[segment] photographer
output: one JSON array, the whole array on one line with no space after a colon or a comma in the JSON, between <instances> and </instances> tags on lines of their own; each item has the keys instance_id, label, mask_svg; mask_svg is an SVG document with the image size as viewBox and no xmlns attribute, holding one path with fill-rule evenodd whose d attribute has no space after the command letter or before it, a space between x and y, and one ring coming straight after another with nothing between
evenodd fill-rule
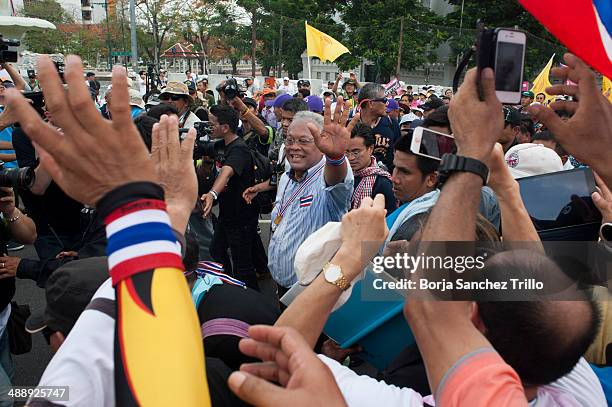
<instances>
[{"instance_id":1,"label":"photographer","mask_svg":"<svg viewBox=\"0 0 612 407\"><path fill-rule=\"evenodd\" d=\"M208 216L216 200L219 204L219 216L210 250L212 257L217 261L227 266L232 263L233 276L243 281L248 287L259 290L253 260L253 248L259 237L257 233L258 213L257 207L247 204L242 198L242 192L254 184L254 172L251 151L245 142L237 136L238 124L238 113L229 106L218 105L212 107L210 113L210 119L212 126L212 139L223 139L225 145L224 162L218 174L210 191L202 196L203 206L203 215ZM231 263L227 253L228 247L231 251Z\"/></svg>"}]
</instances>

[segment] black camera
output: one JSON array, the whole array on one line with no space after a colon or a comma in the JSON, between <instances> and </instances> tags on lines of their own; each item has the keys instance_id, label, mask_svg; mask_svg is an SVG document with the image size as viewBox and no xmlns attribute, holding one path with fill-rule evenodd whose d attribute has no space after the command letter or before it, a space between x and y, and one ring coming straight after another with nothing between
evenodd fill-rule
<instances>
[{"instance_id":1,"label":"black camera","mask_svg":"<svg viewBox=\"0 0 612 407\"><path fill-rule=\"evenodd\" d=\"M200 158L203 156L214 158L220 161L223 161L225 142L224 144L224 140L205 140L197 139L194 148L194 158Z\"/></svg>"},{"instance_id":2,"label":"black camera","mask_svg":"<svg viewBox=\"0 0 612 407\"><path fill-rule=\"evenodd\" d=\"M0 161L0 187L26 188L30 188L34 183L35 179L35 175L33 167L15 168L4 168L4 162Z\"/></svg>"},{"instance_id":3,"label":"black camera","mask_svg":"<svg viewBox=\"0 0 612 407\"><path fill-rule=\"evenodd\" d=\"M269 185L272 186L278 186L278 182L280 178L280 177L285 171L284 161L276 163L273 162L272 171L272 175L270 178Z\"/></svg>"},{"instance_id":4,"label":"black camera","mask_svg":"<svg viewBox=\"0 0 612 407\"><path fill-rule=\"evenodd\" d=\"M236 97L240 97L240 98L244 97L244 93L242 88L238 84L235 78L229 78L217 86L216 90L220 93L223 92L225 99L230 100Z\"/></svg>"},{"instance_id":5,"label":"black camera","mask_svg":"<svg viewBox=\"0 0 612 407\"><path fill-rule=\"evenodd\" d=\"M0 63L16 63L18 60L18 48L20 45L20 41L12 39L4 39L0 33Z\"/></svg>"},{"instance_id":6,"label":"black camera","mask_svg":"<svg viewBox=\"0 0 612 407\"><path fill-rule=\"evenodd\" d=\"M203 156L207 156L213 158L219 158L223 156L224 150L224 140L211 140L212 128L212 123L208 121L194 122L194 127L196 130L196 139L194 147L194 153L193 155L194 159L198 159ZM179 129L179 134L182 140L189 129L182 128L184 129Z\"/></svg>"},{"instance_id":7,"label":"black camera","mask_svg":"<svg viewBox=\"0 0 612 407\"><path fill-rule=\"evenodd\" d=\"M207 140L210 139L212 132L212 123L209 121L203 121L194 123L194 127L196 130L196 140L204 138ZM184 137L182 135L187 133L190 130L187 128L182 128L178 130L181 137L181 141Z\"/></svg>"},{"instance_id":8,"label":"black camera","mask_svg":"<svg viewBox=\"0 0 612 407\"><path fill-rule=\"evenodd\" d=\"M43 92L39 91L26 91L22 93L24 97L32 101L32 107L34 108L41 118L45 119L45 101L44 97Z\"/></svg>"}]
</instances>

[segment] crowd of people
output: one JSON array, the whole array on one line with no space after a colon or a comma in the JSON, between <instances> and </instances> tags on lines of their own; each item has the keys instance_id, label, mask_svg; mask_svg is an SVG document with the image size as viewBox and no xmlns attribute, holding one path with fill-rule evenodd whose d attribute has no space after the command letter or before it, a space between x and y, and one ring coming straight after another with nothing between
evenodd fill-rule
<instances>
[{"instance_id":1,"label":"crowd of people","mask_svg":"<svg viewBox=\"0 0 612 407\"><path fill-rule=\"evenodd\" d=\"M469 70L459 90L404 87L389 93L383 85L340 76L318 95L304 78L293 89L288 77L275 87L254 88L253 81L225 80L213 92L206 78L187 72L185 81L160 81L147 92L144 70L132 81L121 66L113 69L112 84L103 96L94 73L84 74L80 59L69 55L61 78L51 60L41 57L38 68L25 81L8 63L0 90L0 156L5 168L30 174L31 181L7 181L10 177L0 174L1 245L34 244L38 261L3 253L0 259L0 407L14 405L12 355L30 351L32 335L42 334L55 354L37 384L40 389L67 386L68 398L30 394L29 406L191 405L196 406L374 406L604 406L612 402L611 333L607 308L607 279L570 301L543 298L530 301L442 301L407 295L403 303L403 317L415 340L382 369L362 369L368 351L358 344L343 347L325 334L327 321L350 293L376 255L412 252L427 255L438 250L428 242L531 242L532 246L505 247L486 260L484 275L514 270L564 283L573 278L540 248L543 228L526 208L517 179L589 167L597 184L591 198L599 213L597 231L589 239L612 257L612 104L599 92L593 71L573 54L565 55L565 66L553 69L553 75L575 83L551 86L546 93L558 97L548 104L539 93L524 92L519 106L502 106L496 96L493 70ZM440 160L412 151L413 138L418 127L453 136L457 152ZM31 314L14 300L17 279L30 279L45 290L46 307ZM296 259L310 244L309 267L315 271L307 284L298 272ZM262 281L272 278L277 294L272 302L261 291ZM42 107L22 96L40 89L45 94ZM580 216L585 208L569 205L565 215ZM338 225L335 249L327 226ZM262 236L263 228L271 228L268 246ZM396 278L418 279L427 271ZM481 83L484 97L480 100L476 81ZM575 240L569 232L558 240Z\"/></svg>"}]
</instances>

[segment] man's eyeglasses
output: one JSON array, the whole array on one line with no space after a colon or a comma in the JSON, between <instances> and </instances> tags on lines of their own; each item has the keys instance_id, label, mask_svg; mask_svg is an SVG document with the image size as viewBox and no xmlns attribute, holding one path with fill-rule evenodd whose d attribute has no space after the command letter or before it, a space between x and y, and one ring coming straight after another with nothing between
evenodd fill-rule
<instances>
[{"instance_id":1,"label":"man's eyeglasses","mask_svg":"<svg viewBox=\"0 0 612 407\"><path fill-rule=\"evenodd\" d=\"M378 98L372 99L369 101L376 102L381 102L387 104L388 102L388 98L386 97L381 97L383 98Z\"/></svg>"},{"instance_id":2,"label":"man's eyeglasses","mask_svg":"<svg viewBox=\"0 0 612 407\"><path fill-rule=\"evenodd\" d=\"M352 158L356 159L359 158L361 153L363 153L363 151L361 150L356 150L352 151L347 151L346 150L345 155L349 160Z\"/></svg>"},{"instance_id":3,"label":"man's eyeglasses","mask_svg":"<svg viewBox=\"0 0 612 407\"><path fill-rule=\"evenodd\" d=\"M300 146L307 146L315 141L313 140L315 139L299 139L297 140L289 138L286 138L285 140L285 144L289 146L296 144L296 143Z\"/></svg>"}]
</instances>

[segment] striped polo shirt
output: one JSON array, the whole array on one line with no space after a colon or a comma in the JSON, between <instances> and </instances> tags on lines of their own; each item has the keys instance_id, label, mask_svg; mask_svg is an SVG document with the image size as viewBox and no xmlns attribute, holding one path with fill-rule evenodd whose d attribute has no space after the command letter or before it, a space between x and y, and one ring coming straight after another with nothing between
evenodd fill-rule
<instances>
[{"instance_id":1,"label":"striped polo shirt","mask_svg":"<svg viewBox=\"0 0 612 407\"><path fill-rule=\"evenodd\" d=\"M275 204L271 217L275 230L271 238L268 255L268 266L275 281L286 289L298 281L294 269L294 259L298 248L307 237L330 221L340 221L342 217L349 209L354 179L351 169L347 162L348 169L344 181L330 187L326 183L324 177L325 156L320 162L308 170L299 183L291 175L291 171L284 173L279 182ZM274 222L282 209L285 209L281 220L276 227ZM293 196L293 200L288 206L287 204Z\"/></svg>"}]
</instances>

